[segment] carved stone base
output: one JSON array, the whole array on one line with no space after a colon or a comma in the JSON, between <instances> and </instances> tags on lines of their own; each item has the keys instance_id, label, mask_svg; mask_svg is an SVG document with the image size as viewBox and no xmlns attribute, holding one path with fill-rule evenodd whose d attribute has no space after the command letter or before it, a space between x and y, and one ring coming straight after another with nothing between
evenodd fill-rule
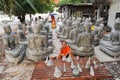
<instances>
[{"instance_id":1,"label":"carved stone base","mask_svg":"<svg viewBox=\"0 0 120 80\"><path fill-rule=\"evenodd\" d=\"M114 57L115 58L119 56L120 56L120 50L113 51L108 49L108 48L102 45L100 45L100 50L101 50L110 56Z\"/></svg>"},{"instance_id":2,"label":"carved stone base","mask_svg":"<svg viewBox=\"0 0 120 80\"><path fill-rule=\"evenodd\" d=\"M90 56L94 55L94 50L89 51L91 52L85 52L87 53L75 50L73 50L74 55L81 56L83 57Z\"/></svg>"},{"instance_id":3,"label":"carved stone base","mask_svg":"<svg viewBox=\"0 0 120 80\"><path fill-rule=\"evenodd\" d=\"M19 44L24 45L28 45L28 41L27 40L25 41L19 41Z\"/></svg>"},{"instance_id":4,"label":"carved stone base","mask_svg":"<svg viewBox=\"0 0 120 80\"><path fill-rule=\"evenodd\" d=\"M65 40L68 44L72 44L71 45L75 43L75 41L74 40L66 39L68 40Z\"/></svg>"},{"instance_id":5,"label":"carved stone base","mask_svg":"<svg viewBox=\"0 0 120 80\"><path fill-rule=\"evenodd\" d=\"M25 57L25 50L27 49L24 47L21 48L21 50L19 51L17 56L9 54L10 52L9 51L5 50L6 53L5 55L6 58L9 62L12 62L16 64L17 64L22 61L24 58ZM9 52L8 54L7 52ZM13 53L13 54L15 54ZM7 52L6 52L7 51ZM14 52L14 51L13 52Z\"/></svg>"},{"instance_id":6,"label":"carved stone base","mask_svg":"<svg viewBox=\"0 0 120 80\"><path fill-rule=\"evenodd\" d=\"M53 53L52 50L54 48L50 47L45 50L44 49L41 51L33 50L27 49L26 53L27 59L33 60L33 61L37 62L38 60L42 60L47 59L45 58L49 56L49 55Z\"/></svg>"},{"instance_id":7,"label":"carved stone base","mask_svg":"<svg viewBox=\"0 0 120 80\"><path fill-rule=\"evenodd\" d=\"M87 47L89 48L83 47L78 47L75 45L70 45L70 46L72 50L74 55L83 56L92 56L94 53L94 47Z\"/></svg>"}]
</instances>

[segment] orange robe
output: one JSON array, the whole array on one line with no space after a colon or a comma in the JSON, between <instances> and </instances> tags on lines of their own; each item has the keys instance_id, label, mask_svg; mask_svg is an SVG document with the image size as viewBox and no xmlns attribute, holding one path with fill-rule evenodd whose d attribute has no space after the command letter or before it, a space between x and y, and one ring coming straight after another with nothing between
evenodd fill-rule
<instances>
[{"instance_id":1,"label":"orange robe","mask_svg":"<svg viewBox=\"0 0 120 80\"><path fill-rule=\"evenodd\" d=\"M56 28L56 25L54 16L51 16L52 22L52 29Z\"/></svg>"}]
</instances>

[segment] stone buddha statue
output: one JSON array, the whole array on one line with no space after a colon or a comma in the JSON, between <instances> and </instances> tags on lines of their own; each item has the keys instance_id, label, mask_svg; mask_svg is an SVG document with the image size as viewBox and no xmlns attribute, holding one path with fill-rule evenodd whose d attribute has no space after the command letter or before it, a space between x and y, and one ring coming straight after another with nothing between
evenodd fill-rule
<instances>
[{"instance_id":1,"label":"stone buddha statue","mask_svg":"<svg viewBox=\"0 0 120 80\"><path fill-rule=\"evenodd\" d=\"M67 23L66 27L64 27L62 31L62 35L59 36L60 40L64 40L69 38L69 33L71 29L72 25L71 26L72 23L70 19L68 19L66 23Z\"/></svg>"},{"instance_id":2,"label":"stone buddha statue","mask_svg":"<svg viewBox=\"0 0 120 80\"><path fill-rule=\"evenodd\" d=\"M47 41L45 37L46 36L40 35L40 31L41 29L39 25L40 24L35 23L32 28L33 28L33 34L29 35L28 38L28 45L27 54L27 58L32 60L36 62L39 60L43 60L44 59L48 56L50 56L48 55L52 52L52 48L48 48Z\"/></svg>"},{"instance_id":3,"label":"stone buddha statue","mask_svg":"<svg viewBox=\"0 0 120 80\"><path fill-rule=\"evenodd\" d=\"M20 44L27 45L28 43L27 39L24 32L23 31L23 26L24 25L20 24L18 26L18 34L19 42Z\"/></svg>"},{"instance_id":4,"label":"stone buddha statue","mask_svg":"<svg viewBox=\"0 0 120 80\"><path fill-rule=\"evenodd\" d=\"M28 34L31 34L33 32L32 29L31 25L31 21L27 20L26 24L27 24L26 28L27 26L27 30Z\"/></svg>"},{"instance_id":5,"label":"stone buddha statue","mask_svg":"<svg viewBox=\"0 0 120 80\"><path fill-rule=\"evenodd\" d=\"M116 58L116 57L120 55L120 18L117 18L115 22L114 28L110 34L105 34L101 40L100 41L100 49L106 53L107 54L111 56Z\"/></svg>"},{"instance_id":6,"label":"stone buddha statue","mask_svg":"<svg viewBox=\"0 0 120 80\"><path fill-rule=\"evenodd\" d=\"M95 24L95 30L93 32L95 36L94 37L94 44L95 46L99 45L99 42L102 37L103 27L104 29L104 24L102 23L103 21L103 19L101 18L97 20Z\"/></svg>"},{"instance_id":7,"label":"stone buddha statue","mask_svg":"<svg viewBox=\"0 0 120 80\"><path fill-rule=\"evenodd\" d=\"M78 33L80 33L79 24L79 22L76 22L76 24L72 25L76 27L70 31L69 36L69 37L66 41L67 43L71 45L76 43L76 38L77 40Z\"/></svg>"},{"instance_id":8,"label":"stone buddha statue","mask_svg":"<svg viewBox=\"0 0 120 80\"><path fill-rule=\"evenodd\" d=\"M61 35L63 30L66 25L66 22L67 18L64 18L62 21L62 25L59 26L59 32L56 33L59 35Z\"/></svg>"},{"instance_id":9,"label":"stone buddha statue","mask_svg":"<svg viewBox=\"0 0 120 80\"><path fill-rule=\"evenodd\" d=\"M3 43L5 47L5 55L8 61L11 62L15 62L17 64L22 60L24 55L25 51L26 48L22 45L20 45L16 44L16 39L15 38L11 33L12 30L11 29L10 25L5 25L4 28L5 35L3 35Z\"/></svg>"},{"instance_id":10,"label":"stone buddha statue","mask_svg":"<svg viewBox=\"0 0 120 80\"><path fill-rule=\"evenodd\" d=\"M69 47L73 48L72 49L74 54L80 56L89 56L94 54L94 47L92 43L93 41L93 34L89 31L91 30L89 30L91 26L90 23L86 23L88 22L84 23L84 26L85 30L84 28L85 31L81 33L79 33L77 39L76 44L75 44Z\"/></svg>"},{"instance_id":11,"label":"stone buddha statue","mask_svg":"<svg viewBox=\"0 0 120 80\"><path fill-rule=\"evenodd\" d=\"M46 31L48 30L44 27L42 27L42 28L40 31L40 35L45 37L47 39L44 39L48 41L46 41L47 43L46 42L47 45L52 47L53 46L52 37L52 33L51 35L49 31ZM39 26L42 26L44 25L42 23L39 23ZM45 25L47 27L49 27L49 25ZM41 28L41 27L40 27L40 28Z\"/></svg>"}]
</instances>

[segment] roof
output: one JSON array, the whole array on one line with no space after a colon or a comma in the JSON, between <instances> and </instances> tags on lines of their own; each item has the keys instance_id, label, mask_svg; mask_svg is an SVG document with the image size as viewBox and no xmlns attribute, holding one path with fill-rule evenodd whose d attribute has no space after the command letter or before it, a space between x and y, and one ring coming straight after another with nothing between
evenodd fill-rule
<instances>
[{"instance_id":1,"label":"roof","mask_svg":"<svg viewBox=\"0 0 120 80\"><path fill-rule=\"evenodd\" d=\"M75 8L79 7L80 8L84 8L89 7L87 8L93 7L93 4L91 3L81 3L77 4L63 4L61 7L60 5L59 12L61 12L62 8L66 6L71 7L75 7Z\"/></svg>"},{"instance_id":2,"label":"roof","mask_svg":"<svg viewBox=\"0 0 120 80\"><path fill-rule=\"evenodd\" d=\"M112 0L94 0L93 5L104 4L110 4Z\"/></svg>"},{"instance_id":3,"label":"roof","mask_svg":"<svg viewBox=\"0 0 120 80\"><path fill-rule=\"evenodd\" d=\"M61 6L59 7L70 6L91 6L93 4L91 3L81 3L77 4L64 4Z\"/></svg>"}]
</instances>

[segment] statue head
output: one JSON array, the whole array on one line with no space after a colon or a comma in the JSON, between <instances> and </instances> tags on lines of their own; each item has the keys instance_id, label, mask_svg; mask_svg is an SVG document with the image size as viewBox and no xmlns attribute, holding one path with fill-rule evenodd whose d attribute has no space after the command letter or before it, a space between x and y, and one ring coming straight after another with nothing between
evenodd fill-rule
<instances>
[{"instance_id":1,"label":"statue head","mask_svg":"<svg viewBox=\"0 0 120 80\"><path fill-rule=\"evenodd\" d=\"M120 30L120 18L117 18L115 21L115 25L114 26L115 30Z\"/></svg>"},{"instance_id":2,"label":"statue head","mask_svg":"<svg viewBox=\"0 0 120 80\"><path fill-rule=\"evenodd\" d=\"M74 17L72 17L72 21L75 21L77 19Z\"/></svg>"},{"instance_id":3,"label":"statue head","mask_svg":"<svg viewBox=\"0 0 120 80\"><path fill-rule=\"evenodd\" d=\"M87 18L86 17L85 22L89 22L89 18Z\"/></svg>"},{"instance_id":4,"label":"statue head","mask_svg":"<svg viewBox=\"0 0 120 80\"><path fill-rule=\"evenodd\" d=\"M64 24L66 24L66 19L63 19L62 22Z\"/></svg>"},{"instance_id":5,"label":"statue head","mask_svg":"<svg viewBox=\"0 0 120 80\"><path fill-rule=\"evenodd\" d=\"M9 26L8 24L4 26L4 31L6 34L10 34L11 33L11 29L10 24Z\"/></svg>"},{"instance_id":6,"label":"statue head","mask_svg":"<svg viewBox=\"0 0 120 80\"><path fill-rule=\"evenodd\" d=\"M103 22L103 18L99 18L99 20L98 18L95 24L97 26L98 26Z\"/></svg>"},{"instance_id":7,"label":"statue head","mask_svg":"<svg viewBox=\"0 0 120 80\"><path fill-rule=\"evenodd\" d=\"M81 18L77 17L76 21L81 22L83 20Z\"/></svg>"},{"instance_id":8,"label":"statue head","mask_svg":"<svg viewBox=\"0 0 120 80\"><path fill-rule=\"evenodd\" d=\"M101 22L100 27L104 27L104 24L102 23Z\"/></svg>"},{"instance_id":9,"label":"statue head","mask_svg":"<svg viewBox=\"0 0 120 80\"><path fill-rule=\"evenodd\" d=\"M84 22L86 18L84 16L82 19L82 22Z\"/></svg>"},{"instance_id":10,"label":"statue head","mask_svg":"<svg viewBox=\"0 0 120 80\"><path fill-rule=\"evenodd\" d=\"M31 21L30 20L26 20L26 24L29 25L31 24Z\"/></svg>"},{"instance_id":11,"label":"statue head","mask_svg":"<svg viewBox=\"0 0 120 80\"><path fill-rule=\"evenodd\" d=\"M68 19L66 22L66 23L69 27L70 25L71 27L72 21Z\"/></svg>"},{"instance_id":12,"label":"statue head","mask_svg":"<svg viewBox=\"0 0 120 80\"><path fill-rule=\"evenodd\" d=\"M72 20L72 17L69 17L69 20Z\"/></svg>"},{"instance_id":13,"label":"statue head","mask_svg":"<svg viewBox=\"0 0 120 80\"><path fill-rule=\"evenodd\" d=\"M41 29L39 24L38 23L34 23L32 27L33 31L33 33L38 34L39 34L39 33Z\"/></svg>"},{"instance_id":14,"label":"statue head","mask_svg":"<svg viewBox=\"0 0 120 80\"><path fill-rule=\"evenodd\" d=\"M44 18L40 19L39 23L45 24L47 20L48 19L42 19Z\"/></svg>"},{"instance_id":15,"label":"statue head","mask_svg":"<svg viewBox=\"0 0 120 80\"><path fill-rule=\"evenodd\" d=\"M92 19L92 18L90 16L88 19L90 23Z\"/></svg>"}]
</instances>

